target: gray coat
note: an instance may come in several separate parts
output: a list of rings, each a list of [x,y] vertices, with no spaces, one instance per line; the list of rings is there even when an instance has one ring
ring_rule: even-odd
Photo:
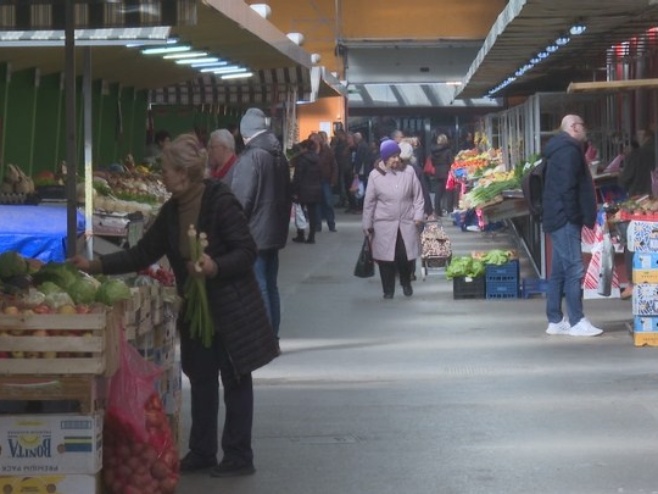
[[[270,130],[256,136],[250,141],[234,166],[232,173],[231,189],[243,207],[249,223],[249,228],[259,250],[278,249],[285,247],[288,235],[291,206],[291,194],[289,166],[280,144]]]
[[[373,259],[381,261],[393,261],[395,257],[395,248],[398,230],[400,231],[405,245],[408,260],[412,260],[418,258],[419,248],[419,232],[415,222],[423,221],[424,214],[424,203],[421,185],[412,167],[408,166],[398,171],[385,171],[379,163],[369,175],[364,202],[362,224],[363,230],[372,232],[372,245]]]

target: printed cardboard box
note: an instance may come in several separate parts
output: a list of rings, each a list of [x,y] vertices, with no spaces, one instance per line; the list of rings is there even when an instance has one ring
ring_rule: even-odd
[[[642,283],[636,283],[633,288],[632,307],[633,305],[633,315],[640,316],[658,316],[658,284]]]
[[[26,476],[4,477],[0,477],[0,492],[15,494],[91,494],[100,493],[100,474],[96,475],[56,475],[25,477]]]
[[[658,222],[636,221],[630,221],[627,233],[627,239],[628,249],[633,252],[658,252]]]
[[[8,415],[0,416],[0,475],[11,476],[66,474],[93,474],[99,471],[102,465],[102,435],[103,417],[101,413],[93,415],[61,414],[25,415]]]

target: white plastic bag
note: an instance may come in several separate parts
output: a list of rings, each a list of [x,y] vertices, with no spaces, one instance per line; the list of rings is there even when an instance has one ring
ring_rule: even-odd
[[[293,203],[294,210],[295,214],[295,227],[300,230],[305,230],[308,226],[308,222],[302,205],[298,203]]]

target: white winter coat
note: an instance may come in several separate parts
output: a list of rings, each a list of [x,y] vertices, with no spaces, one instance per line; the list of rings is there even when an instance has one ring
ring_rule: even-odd
[[[408,166],[401,170],[386,170],[380,161],[369,175],[364,202],[362,224],[364,232],[371,232],[373,259],[381,261],[393,261],[395,257],[395,248],[398,230],[400,230],[405,246],[408,260],[412,260],[418,258],[419,248],[419,235],[416,223],[422,221],[424,216],[424,203],[421,185],[412,167]]]

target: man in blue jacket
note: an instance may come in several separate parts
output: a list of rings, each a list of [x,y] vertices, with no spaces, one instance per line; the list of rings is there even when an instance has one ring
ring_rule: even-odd
[[[581,232],[583,225],[593,229],[596,219],[596,203],[594,185],[584,155],[583,144],[587,139],[587,131],[582,118],[576,115],[566,115],[562,120],[561,131],[548,142],[544,151],[547,163],[542,200],[542,221],[544,231],[550,235],[552,256],[551,271],[547,296],[547,315],[549,324],[546,332],[551,335],[565,335],[587,337],[601,334],[602,330],[592,325],[588,319],[584,317],[581,284],[584,273],[584,268],[581,250]],[[562,297],[566,299],[567,313],[568,317],[564,317],[562,309]]]

